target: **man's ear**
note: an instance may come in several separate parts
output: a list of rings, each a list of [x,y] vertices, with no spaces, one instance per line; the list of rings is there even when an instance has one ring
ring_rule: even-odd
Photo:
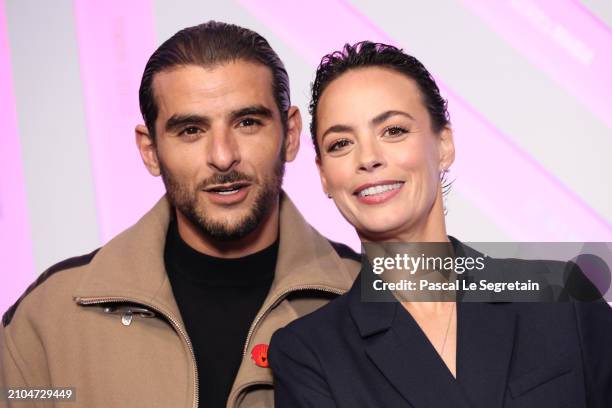
[[[284,141],[285,145],[285,161],[290,162],[294,160],[299,150],[300,144],[300,138],[302,127],[302,121],[300,112],[298,107],[294,106],[291,106],[288,111],[287,120],[287,129]]]
[[[135,127],[135,138],[138,150],[145,165],[150,174],[157,177],[161,174],[155,143],[146,126],[141,124],[140,124]]]
[[[452,130],[449,126],[445,126],[442,130],[439,135],[439,151],[440,155],[439,162],[439,171],[448,170],[454,161],[455,157],[455,148],[453,138],[453,134]]]

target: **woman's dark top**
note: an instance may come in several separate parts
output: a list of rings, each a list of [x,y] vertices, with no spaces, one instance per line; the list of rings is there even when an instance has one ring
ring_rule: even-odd
[[[457,379],[452,375],[414,319],[398,302],[361,302],[362,279],[358,278],[351,290],[322,308],[276,332],[271,341],[269,361],[275,375],[275,405],[280,408],[316,407],[320,408],[343,407],[428,407],[481,408],[504,407],[538,408],[555,407],[582,408],[612,408],[612,311],[606,302],[579,302],[573,301],[538,303],[499,302],[457,303]],[[531,269],[533,274],[546,265],[541,261],[498,260],[495,267],[510,270],[514,268]]]

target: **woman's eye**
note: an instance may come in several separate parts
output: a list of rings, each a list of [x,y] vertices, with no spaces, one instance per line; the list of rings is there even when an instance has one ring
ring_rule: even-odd
[[[343,148],[343,147],[348,146],[351,142],[347,139],[342,139],[331,143],[327,150],[329,152],[331,152],[336,151]]]
[[[404,128],[396,126],[385,129],[384,134],[389,136],[394,137],[402,135],[409,132],[408,131],[408,130]]]

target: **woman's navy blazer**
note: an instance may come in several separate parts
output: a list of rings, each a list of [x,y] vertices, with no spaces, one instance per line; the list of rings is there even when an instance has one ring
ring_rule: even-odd
[[[275,333],[272,339],[268,356],[275,378],[275,406],[282,408],[312,407],[317,408],[340,407],[489,408],[500,407],[542,408],[553,407],[582,408],[612,408],[612,311],[606,302],[490,303],[457,303],[457,339],[456,380],[452,375],[420,328],[399,302],[361,302],[361,279],[357,278],[351,290],[313,313],[297,320]],[[542,268],[544,264],[540,261],[500,260],[499,268]]]

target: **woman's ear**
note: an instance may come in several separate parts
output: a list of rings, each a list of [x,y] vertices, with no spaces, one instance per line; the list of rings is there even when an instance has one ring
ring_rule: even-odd
[[[439,171],[448,170],[454,161],[455,157],[455,149],[452,130],[450,126],[445,126],[439,134]]]
[[[323,170],[320,156],[315,157],[315,162],[319,173],[321,184],[324,194],[325,194],[330,198],[331,198],[331,194],[329,193],[327,180],[325,174],[324,170]]]
[[[141,124],[138,124],[135,129],[135,136],[136,144],[142,159],[146,167],[150,174],[157,177],[161,174],[157,152],[155,143],[146,126]]]
[[[287,120],[287,131],[284,139],[285,147],[285,161],[290,162],[294,160],[299,150],[300,144],[300,138],[302,127],[301,115],[298,107],[294,106],[291,106],[288,111]]]

